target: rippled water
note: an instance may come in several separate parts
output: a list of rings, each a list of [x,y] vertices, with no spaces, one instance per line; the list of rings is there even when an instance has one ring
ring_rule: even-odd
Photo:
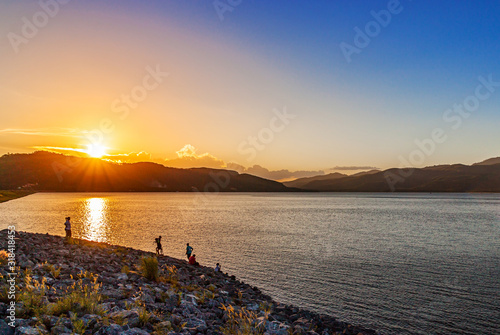
[[[262,289],[279,301],[298,305],[333,315],[342,320],[376,329],[384,334],[499,334],[500,311],[500,195],[431,194],[226,194],[203,196],[191,193],[39,193],[0,205],[0,218],[5,225],[15,223],[19,230],[64,235],[64,216],[72,216],[73,236],[154,251],[154,237],[162,234],[164,253],[180,258],[184,257],[185,243],[190,242],[200,264],[212,266],[219,261],[224,270]]]

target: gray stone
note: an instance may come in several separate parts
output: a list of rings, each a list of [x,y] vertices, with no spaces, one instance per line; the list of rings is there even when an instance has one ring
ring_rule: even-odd
[[[150,334],[146,331],[139,328],[134,328],[127,330],[120,333],[122,335],[148,335]]]
[[[108,326],[104,326],[101,328],[99,330],[96,334],[99,335],[120,335],[122,332],[122,327],[116,324],[112,324]]]
[[[265,326],[266,330],[267,333],[271,335],[287,335],[288,333],[289,326],[282,323],[275,321],[271,321],[273,322],[267,322]]]
[[[72,333],[72,330],[62,325],[58,325],[51,328],[51,334],[56,335],[67,333]]]
[[[140,316],[136,310],[119,310],[119,311],[109,314],[109,317],[113,319],[119,317],[117,318],[127,319]]]
[[[14,328],[9,326],[4,320],[0,319],[0,334],[10,335],[14,334]]]
[[[20,327],[16,327],[15,335],[39,335],[40,333],[40,332],[37,328],[33,327],[28,327],[22,326]]]
[[[202,329],[206,330],[207,326],[206,322],[204,320],[197,318],[190,318],[186,320],[188,321],[187,322],[185,326],[187,328],[194,328],[201,331],[201,329]]]
[[[259,309],[259,305],[260,304],[256,303],[251,304],[253,303],[247,305],[247,310],[254,311],[258,311]]]
[[[128,278],[127,274],[123,273],[119,273],[121,274],[118,274],[117,279],[121,281],[127,281],[128,279]]]

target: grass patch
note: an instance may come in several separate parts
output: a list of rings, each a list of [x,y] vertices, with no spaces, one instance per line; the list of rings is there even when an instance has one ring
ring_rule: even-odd
[[[19,290],[18,301],[22,302],[23,307],[19,314],[19,317],[26,318],[35,316],[38,317],[41,315],[46,314],[47,309],[46,298],[46,293],[48,289],[46,282],[46,278],[43,276],[41,281],[35,280],[31,277],[31,270],[26,270],[24,274],[24,288],[21,290]]]
[[[128,275],[130,271],[130,268],[126,265],[124,265],[121,270],[121,273],[124,273]]]
[[[8,262],[8,252],[5,250],[0,250],[0,266],[3,266],[7,264]]]
[[[53,265],[47,262],[45,262],[42,266],[45,271],[49,271],[53,277],[55,279],[59,278],[61,269],[60,267],[57,268]]]
[[[267,315],[263,322],[258,319],[257,313],[248,310],[244,307],[236,310],[233,306],[229,305],[227,306],[223,305],[221,308],[225,313],[227,317],[227,321],[220,329],[221,333],[225,335],[251,335],[264,334],[265,328],[265,320],[267,319]]]
[[[76,314],[80,315],[89,314],[103,315],[103,311],[98,306],[102,298],[100,292],[101,284],[97,282],[97,275],[89,274],[85,272],[86,278],[90,277],[91,278],[90,282],[86,281],[82,277],[66,289],[65,295],[55,303],[50,305],[49,313],[58,316],[65,314],[71,311]]]
[[[174,265],[165,265],[164,268],[163,275],[159,277],[159,281],[163,283],[170,283],[173,288],[176,289],[180,289],[181,287],[179,284],[178,280],[177,269]]]
[[[143,276],[149,280],[157,281],[159,276],[159,274],[158,261],[156,257],[143,257],[141,260],[140,268],[143,275]]]
[[[79,334],[83,335],[85,332],[87,327],[85,323],[82,319],[80,319],[75,316],[74,315],[71,319],[71,320],[73,331],[75,334]]]

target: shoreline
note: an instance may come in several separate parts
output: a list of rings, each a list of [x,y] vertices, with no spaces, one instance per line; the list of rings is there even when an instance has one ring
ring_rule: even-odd
[[[13,200],[30,195],[36,193],[36,191],[15,190],[0,190],[0,203],[6,202],[12,200]]]
[[[32,331],[55,334],[79,331],[86,334],[206,334],[235,333],[246,329],[249,334],[303,335],[328,334],[376,334],[375,331],[341,322],[330,316],[277,302],[257,288],[247,284],[230,275],[217,272],[212,268],[188,265],[187,261],[165,256],[157,257],[159,272],[156,278],[146,278],[140,265],[143,258],[153,259],[155,253],[102,243],[74,239],[73,243],[68,244],[63,237],[44,234],[17,232],[15,242],[15,261],[20,270],[16,280],[17,287],[15,308],[16,326],[26,334]],[[13,334],[14,329],[7,325],[9,299],[2,295],[0,301],[0,330],[9,331]],[[0,230],[0,249],[7,249],[8,231]],[[5,278],[9,272],[7,266],[2,266],[0,272]],[[68,301],[69,297],[81,297],[73,301]],[[27,278],[31,278],[31,285],[26,285]],[[90,293],[87,297],[82,297],[82,292]]]

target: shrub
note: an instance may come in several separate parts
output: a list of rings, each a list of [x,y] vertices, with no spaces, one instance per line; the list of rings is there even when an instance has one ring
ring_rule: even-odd
[[[23,307],[19,317],[30,317],[35,316],[39,317],[40,315],[45,314],[46,308],[46,292],[48,288],[45,283],[47,282],[44,276],[41,281],[32,279],[30,271],[26,271],[24,278],[24,289],[21,290],[19,296],[19,301],[23,303]]]
[[[150,280],[152,280],[156,281],[158,278],[158,272],[159,274],[158,265],[158,260],[154,257],[143,257],[141,260],[141,264],[140,268],[144,277]]]
[[[165,283],[170,283],[173,289],[180,289],[181,287],[178,281],[177,268],[173,265],[165,265],[164,269],[164,273],[165,274],[160,277],[159,276],[159,281]]]
[[[54,279],[55,279],[59,278],[61,270],[61,267],[57,268],[53,265],[47,262],[46,261],[43,265],[44,270],[49,271],[52,275]]]
[[[6,250],[0,250],[0,265],[2,266],[7,264],[8,262],[8,254]]]
[[[102,315],[103,311],[99,306],[99,304],[102,299],[100,292],[101,284],[97,282],[97,275],[86,273],[86,278],[90,277],[92,278],[90,283],[86,284],[82,278],[77,281],[71,286],[67,288],[64,297],[60,298],[57,302],[51,305],[50,314],[57,315],[65,314],[71,311],[74,313],[82,315],[85,314],[95,314]]]
[[[79,334],[83,335],[84,334],[87,327],[85,323],[82,319],[78,319],[76,316],[72,316],[74,317],[71,317],[71,320],[73,331],[75,334]]]
[[[265,329],[264,324],[265,320],[258,323],[257,314],[254,312],[248,310],[244,307],[236,311],[233,306],[229,305],[227,306],[223,305],[221,308],[225,313],[227,317],[227,321],[220,329],[221,332],[226,335],[252,335],[263,334]]]
[[[140,324],[141,326],[145,326],[149,321],[151,318],[151,313],[146,310],[145,306],[142,306],[138,311]]]

